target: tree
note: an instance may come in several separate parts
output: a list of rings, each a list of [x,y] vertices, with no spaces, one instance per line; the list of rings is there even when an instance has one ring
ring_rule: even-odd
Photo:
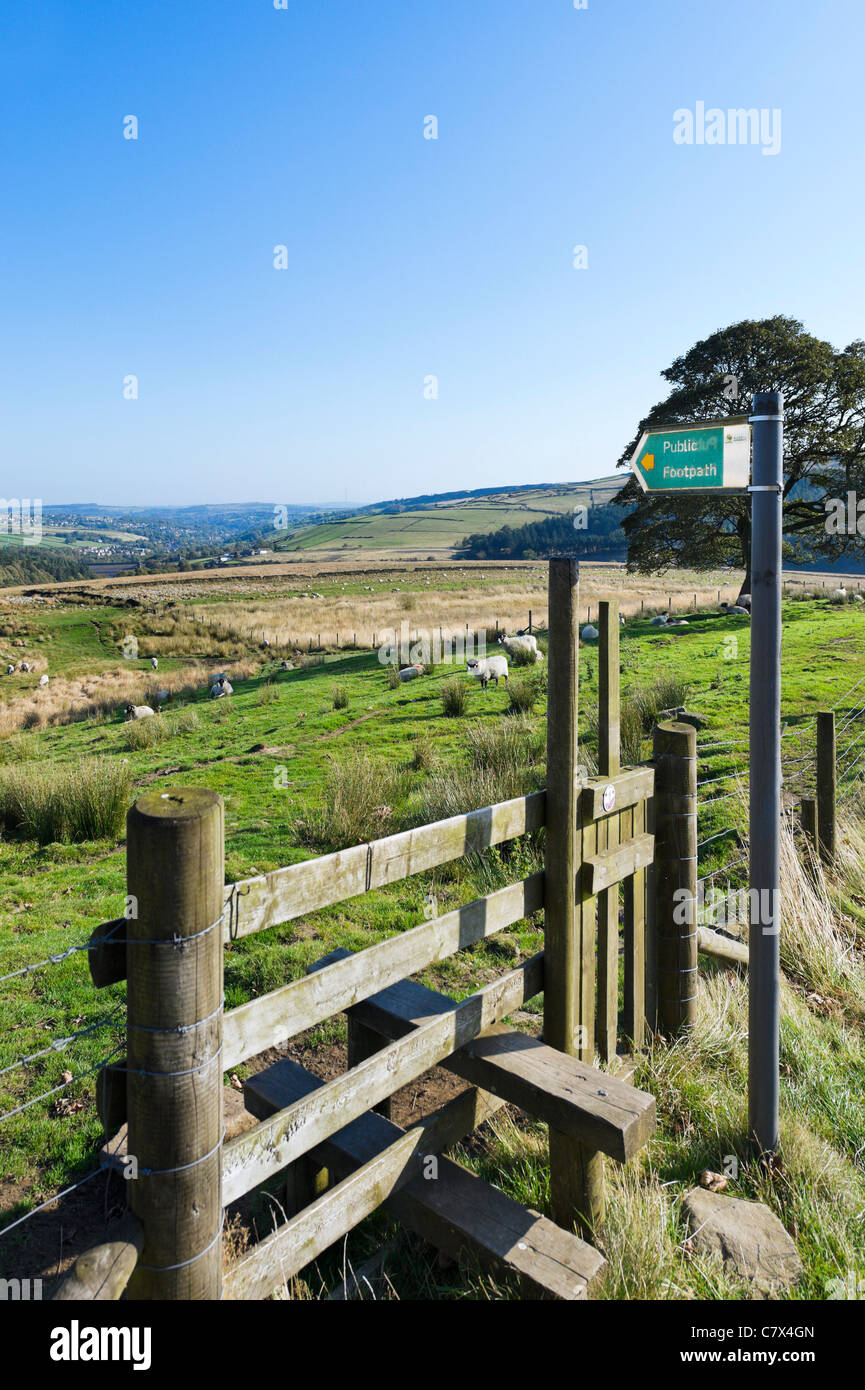
[[[802,558],[817,555],[836,557],[857,546],[861,555],[861,537],[827,530],[827,500],[854,490],[865,496],[865,343],[858,339],[841,351],[805,332],[801,322],[780,315],[763,321],[746,320],[711,334],[660,374],[673,386],[667,398],[653,407],[618,461],[617,467],[626,467],[644,429],[749,414],[754,393],[779,389],[784,395],[784,529],[786,554]],[[632,475],[613,501],[637,505],[621,523],[629,541],[628,569],[643,572],[679,568],[743,567],[746,573],[741,593],[750,593],[750,500],[745,494],[705,494],[688,498],[671,493],[644,494]]]

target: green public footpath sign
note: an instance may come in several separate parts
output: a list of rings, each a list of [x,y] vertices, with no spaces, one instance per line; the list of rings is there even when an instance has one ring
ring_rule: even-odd
[[[630,465],[644,491],[687,491],[746,490],[750,481],[751,427],[746,417],[699,425],[676,426],[661,430],[644,432],[630,461]]]

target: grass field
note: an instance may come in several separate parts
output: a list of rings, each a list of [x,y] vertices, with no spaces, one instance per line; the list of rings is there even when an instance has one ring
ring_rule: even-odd
[[[470,686],[464,716],[445,718],[441,692],[454,673],[446,665],[412,684],[394,688],[372,651],[325,652],[280,673],[273,652],[258,651],[259,616],[249,614],[252,602],[288,603],[251,582],[254,594],[181,598],[183,588],[142,608],[48,602],[3,608],[0,653],[34,655],[50,670],[53,690],[69,691],[40,715],[32,675],[0,679],[7,738],[0,740],[0,812],[10,776],[87,782],[113,767],[128,775],[131,797],[152,783],[205,785],[221,791],[226,801],[227,881],[262,873],[311,855],[544,784],[544,666],[513,678],[535,683],[528,714],[513,716],[507,691]],[[813,904],[798,879],[787,912],[799,912],[796,955],[785,960],[783,1105],[790,1158],[776,1178],[744,1162],[734,1192],[768,1200],[797,1231],[808,1271],[796,1297],[824,1297],[830,1280],[863,1265],[865,1106],[863,929],[865,912],[861,822],[850,812],[843,868]],[[700,1170],[743,1148],[746,988],[740,977],[709,967],[702,989],[700,1026],[686,1043],[652,1048],[637,1080],[658,1095],[661,1126],[641,1165],[611,1176],[610,1217],[600,1236],[615,1274],[606,1292],[613,1297],[747,1297],[685,1253],[677,1198]],[[100,1136],[91,1069],[121,1045],[125,985],[96,993],[81,953],[1,983],[0,1111],[7,1112],[60,1085],[64,1090],[0,1122],[0,1226],[92,1169]],[[298,975],[337,944],[357,950],[422,921],[432,898],[439,914],[539,865],[538,843],[514,844],[230,945],[226,955],[226,1004],[229,1009]],[[84,942],[94,926],[121,913],[125,892],[123,838],[39,843],[7,828],[0,843],[0,972],[3,976]],[[747,744],[749,620],[705,612],[666,632],[635,616],[620,633],[625,704],[664,681],[708,721],[699,743],[726,745],[701,757],[700,778],[709,784],[742,766]],[[861,679],[865,678],[865,605],[836,606],[819,598],[785,603],[783,708],[791,757],[810,753],[814,712],[837,703],[845,749],[865,728]],[[504,1295],[473,1271],[442,1270],[379,1214],[349,1238],[349,1258],[360,1261],[384,1238],[395,1240],[383,1296],[473,1298]],[[546,1200],[545,1131],[510,1111],[461,1157],[518,1198],[543,1210]],[[541,946],[543,924],[537,917],[424,973],[423,982],[461,997]],[[747,816],[733,780],[700,793],[726,798],[700,812],[700,856],[701,876],[742,857]],[[424,577],[404,570],[397,593],[381,599],[395,620],[440,611],[453,589],[452,576],[431,596]],[[337,1018],[293,1046],[313,1068],[338,1065],[345,1023]],[[140,725],[126,725],[112,705],[164,683],[175,689],[165,713]],[[586,645],[581,658],[581,738],[591,761],[598,656]],[[315,580],[321,603],[362,599],[365,581],[341,576]],[[19,1271],[28,1255],[28,1225],[0,1241],[0,1272]],[[337,1257],[325,1259],[294,1292],[312,1298],[339,1278]],[[229,701],[209,702],[202,675],[227,669],[236,691]],[[266,1200],[231,1225],[240,1248],[250,1221],[268,1229]],[[124,663],[117,644],[130,632],[140,641],[138,661]],[[87,718],[85,690],[102,680],[106,698]],[[541,1005],[536,999],[515,1021],[537,1033]],[[637,725],[634,752],[648,757],[647,727]],[[526,570],[512,571],[520,603],[526,598]],[[806,935],[811,919],[824,923],[818,943]],[[480,566],[465,602],[478,603]],[[86,1033],[57,1052],[51,1040]],[[859,779],[854,766],[845,790],[852,799]],[[159,654],[159,673],[148,671],[150,649]],[[20,708],[30,709],[29,728],[15,722]],[[414,595],[416,607],[402,610],[400,594]],[[802,767],[791,764],[791,792]]]
[[[462,499],[426,505],[395,514],[375,512],[309,527],[295,535],[283,548],[289,550],[339,552],[343,550],[371,550],[382,552],[410,550],[421,559],[426,551],[439,557],[451,553],[469,533],[493,531],[506,525],[516,527],[572,511],[579,504],[604,505],[622,488],[624,476],[525,491],[503,490],[492,496]],[[270,541],[279,540],[279,534],[275,532]]]

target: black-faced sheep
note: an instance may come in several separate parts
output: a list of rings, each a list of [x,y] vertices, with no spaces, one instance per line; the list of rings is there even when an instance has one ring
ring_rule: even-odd
[[[467,668],[470,675],[480,681],[482,689],[486,689],[489,682],[494,681],[498,689],[499,680],[504,679],[506,686],[508,682],[508,661],[503,655],[494,655],[486,658],[470,658],[467,662]]]
[[[151,707],[146,705],[138,706],[128,702],[125,708],[126,719],[131,721],[138,720],[154,715],[154,711]]]

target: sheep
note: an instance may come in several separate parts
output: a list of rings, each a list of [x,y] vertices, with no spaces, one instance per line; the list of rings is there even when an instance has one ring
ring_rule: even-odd
[[[148,705],[137,706],[131,703],[127,703],[125,707],[125,713],[128,721],[138,720],[154,715],[155,711]]]
[[[233,693],[233,688],[228,680],[224,676],[215,682],[210,690],[210,698],[215,699],[224,697]]]
[[[499,679],[504,679],[506,686],[508,682],[508,666],[507,659],[501,655],[494,655],[486,658],[470,658],[467,663],[467,670],[472,677],[480,681],[482,689],[486,689],[489,682],[493,679],[498,689]]]
[[[625,625],[625,620],[624,616],[620,614],[619,617],[619,623],[620,627]]]
[[[153,670],[158,670],[158,658],[154,656],[151,656],[150,661],[151,666]]]
[[[264,636],[260,645],[262,649],[266,649],[270,647],[270,641]]]
[[[49,679],[48,675],[43,673],[39,678],[38,682],[38,686],[41,688],[47,687],[49,683]]]
[[[839,603],[846,602],[848,595],[846,588],[843,584],[831,594],[831,601]]]
[[[19,670],[23,672],[30,672],[31,668],[31,664],[25,661],[19,662]]]
[[[6,673],[7,675],[11,675],[15,673],[16,668],[14,664],[7,664]]]
[[[418,663],[401,669],[398,674],[400,682],[406,682],[414,679],[424,674],[424,666]]]
[[[282,659],[280,666],[280,670],[285,671],[290,671],[294,669],[292,662],[286,659]]]
[[[499,645],[503,647],[509,656],[514,657],[519,650],[532,653],[536,662],[542,660],[542,655],[538,649],[536,636],[529,634],[521,634],[514,636],[502,635],[499,639]]]
[[[599,631],[592,623],[587,623],[582,629],[580,633],[581,640],[585,642],[593,642],[598,640],[599,636]]]
[[[748,615],[749,611],[748,609],[739,604],[732,605],[725,601],[720,604],[721,609],[728,615]]]

